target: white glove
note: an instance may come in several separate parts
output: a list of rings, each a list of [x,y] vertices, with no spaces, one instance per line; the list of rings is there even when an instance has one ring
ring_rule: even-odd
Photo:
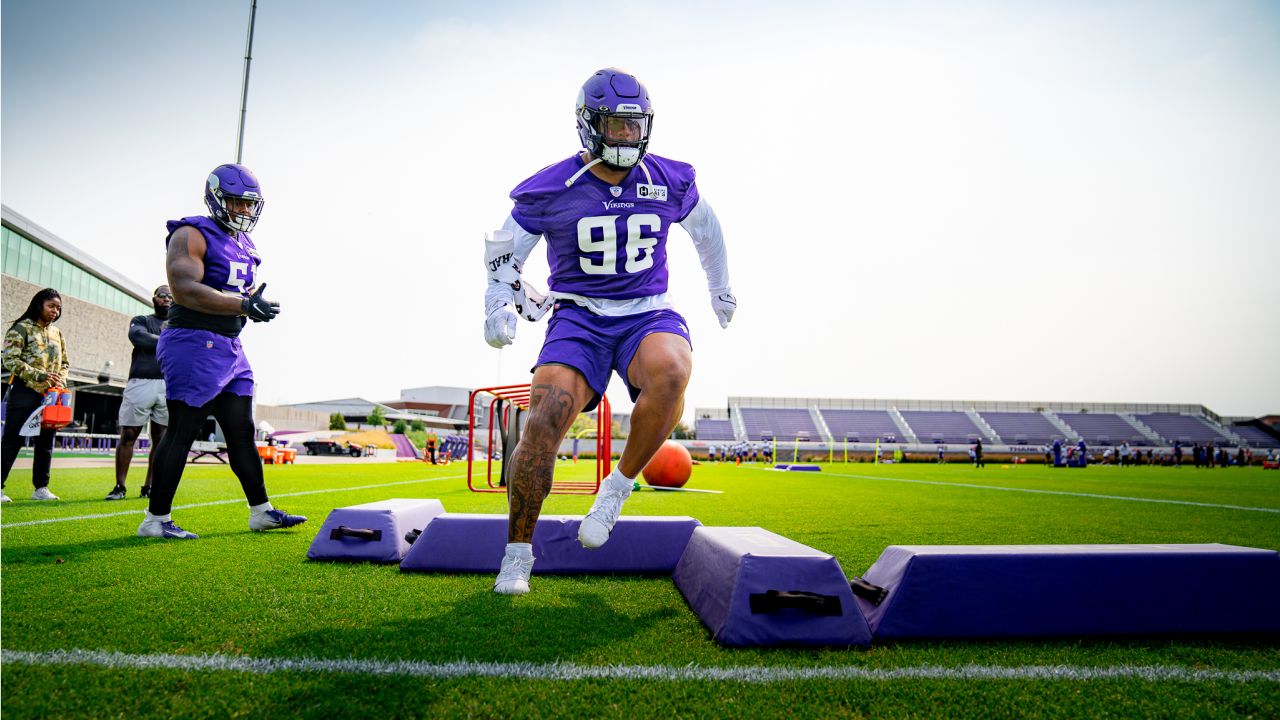
[[[512,343],[516,334],[517,317],[508,305],[501,305],[490,312],[486,318],[484,330],[486,342],[491,346],[499,349]]]
[[[737,307],[737,300],[728,287],[720,290],[711,290],[711,302],[713,309],[721,327],[726,328],[732,319]]]

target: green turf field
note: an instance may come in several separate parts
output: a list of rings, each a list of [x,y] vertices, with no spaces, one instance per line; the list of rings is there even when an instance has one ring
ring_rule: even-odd
[[[715,645],[669,579],[534,575],[530,596],[495,597],[489,576],[401,574],[395,566],[308,563],[304,552],[331,508],[393,497],[438,497],[451,512],[505,512],[505,496],[467,492],[461,464],[441,468],[406,464],[266,466],[267,483],[276,505],[312,519],[296,531],[251,534],[239,485],[225,466],[190,466],[176,501],[174,520],[203,537],[188,543],[135,538],[145,500],[104,503],[112,471],[53,469],[54,504],[28,501],[29,471],[14,471],[2,515],[2,701],[4,718],[37,717],[617,717],[1280,717],[1280,645],[1272,638],[903,643],[860,650],[728,650]],[[1280,512],[1280,483],[1280,473],[1251,469],[1121,469],[1053,470],[1036,466],[836,465],[818,474],[772,472],[748,466],[699,465],[690,487],[723,490],[723,494],[637,492],[625,508],[629,515],[692,515],[708,525],[758,525],[835,555],[848,575],[862,574],[888,544],[1135,543],[1224,543],[1280,549]],[[545,512],[583,513],[591,498],[553,495]],[[585,475],[595,466],[586,461],[558,472]],[[1120,678],[1070,679],[1091,669]],[[347,666],[325,669],[311,660],[346,660]],[[143,468],[135,467],[130,490],[135,496]]]

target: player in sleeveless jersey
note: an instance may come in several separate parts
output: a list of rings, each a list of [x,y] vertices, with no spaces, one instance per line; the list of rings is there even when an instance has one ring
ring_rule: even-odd
[[[248,232],[255,226],[264,203],[259,182],[249,169],[236,163],[217,167],[206,181],[205,200],[211,215],[188,217],[168,222],[166,270],[174,301],[157,343],[156,352],[166,384],[169,427],[153,453],[154,475],[148,510],[137,535],[170,539],[195,539],[199,537],[174,524],[169,512],[190,451],[207,417],[212,415],[223,429],[229,461],[250,505],[249,528],[254,531],[298,526],[307,519],[275,509],[268,500],[261,463],[254,440],[253,400],[254,377],[238,337],[247,320],[270,322],[279,313],[279,305],[264,298],[265,285],[256,285],[257,267],[262,261]]]
[[[580,526],[579,541],[590,550],[605,544],[638,475],[678,422],[692,367],[691,340],[686,322],[667,300],[667,240],[672,226],[679,223],[692,238],[708,280],[712,309],[726,328],[737,306],[729,284],[726,252],[720,225],[709,204],[700,196],[691,165],[646,152],[654,115],[647,89],[633,76],[612,67],[595,73],[581,88],[575,110],[583,151],[541,170],[514,188],[512,213],[487,242],[486,340],[496,348],[513,342],[517,315],[534,321],[553,308],[542,350],[533,371],[528,424],[512,457],[513,469],[509,477],[509,540],[494,590],[503,594],[525,594],[533,564],[531,540],[543,501],[550,490],[557,451],[575,416],[596,407],[614,371],[621,375],[635,403],[627,445],[616,468],[603,482],[594,504]],[[545,240],[551,273],[549,295],[544,297],[520,278],[521,266],[540,240]]]

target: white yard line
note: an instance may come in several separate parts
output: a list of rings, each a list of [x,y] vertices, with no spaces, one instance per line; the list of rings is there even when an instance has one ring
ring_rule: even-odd
[[[464,478],[466,475],[459,475],[368,485],[273,494],[272,499],[319,494],[363,490]],[[0,529],[34,525],[125,516],[140,516],[145,510],[136,509],[117,512],[52,518],[10,523],[0,525]],[[240,503],[244,504],[246,499],[238,498],[175,506],[171,509],[176,510]]]
[[[671,666],[580,665],[571,663],[432,662],[306,658],[256,658],[215,654],[207,655],[143,654],[80,650],[34,652],[7,650],[2,653],[3,663],[36,666],[85,665],[116,669],[173,669],[187,671],[217,671],[262,674],[287,673],[338,673],[374,676],[422,677],[435,679],[489,677],[558,681],[613,679],[618,680],[769,683],[797,681],[848,680],[890,681],[903,680],[994,680],[1079,681],[1133,679],[1149,682],[1211,683],[1280,682],[1280,670],[1216,670],[1167,665],[1094,667],[1061,665],[999,666],[968,665],[955,667],[923,666],[893,668],[752,666],[709,667],[693,665]]]
[[[1270,513],[1280,513],[1280,508],[1255,507],[1177,500],[1108,495],[1104,494],[995,486],[939,481],[916,480],[903,478],[824,472],[816,475],[831,477],[841,477],[903,483],[1000,491],[1080,497],[1098,499],[1193,506]],[[749,468],[754,470],[771,471],[767,468]]]

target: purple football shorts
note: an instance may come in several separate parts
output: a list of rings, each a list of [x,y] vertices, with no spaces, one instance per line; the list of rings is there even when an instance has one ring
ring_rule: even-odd
[[[595,395],[585,408],[584,413],[594,409],[607,388],[611,373],[616,370],[625,383],[634,402],[641,390],[631,385],[627,376],[629,366],[642,340],[652,333],[671,333],[681,336],[692,346],[687,324],[682,316],[672,309],[662,309],[626,316],[598,316],[572,302],[556,303],[536,365],[557,364],[574,368],[584,376]]]
[[[252,370],[238,338],[231,338],[211,331],[185,328],[164,328],[157,345],[157,355],[165,381],[167,399],[180,401],[194,407],[202,407],[223,392],[250,397],[255,389]]]

